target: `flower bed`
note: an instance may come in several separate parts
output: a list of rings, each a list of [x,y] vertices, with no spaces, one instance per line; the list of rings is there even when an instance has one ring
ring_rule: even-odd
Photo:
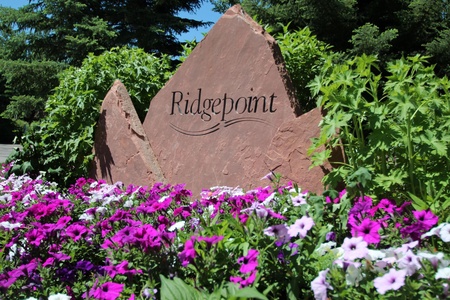
[[[429,211],[415,211],[406,203],[396,203],[387,199],[376,201],[366,195],[352,200],[344,190],[338,195],[318,196],[304,192],[295,185],[261,187],[250,191],[226,187],[217,187],[206,190],[197,199],[181,185],[156,184],[152,187],[128,186],[118,183],[113,185],[81,178],[65,192],[59,191],[57,186],[42,179],[12,175],[8,178],[0,177],[0,233],[2,251],[0,257],[0,298],[41,299],[223,299],[234,297],[262,299],[355,298],[424,298],[447,297],[449,275],[447,243],[450,239],[450,224],[438,224],[438,218]]]

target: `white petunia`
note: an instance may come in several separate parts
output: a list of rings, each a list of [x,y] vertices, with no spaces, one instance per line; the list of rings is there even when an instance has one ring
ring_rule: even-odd
[[[47,300],[71,300],[71,297],[65,294],[57,293],[59,294],[51,295],[47,298],[49,299]]]
[[[450,279],[450,267],[446,267],[444,268],[440,268],[435,275],[435,279]]]
[[[322,256],[326,254],[327,253],[331,252],[332,248],[334,248],[336,246],[336,242],[330,241],[329,242],[323,243],[315,250],[317,252]]]
[[[21,227],[23,225],[20,223],[11,223],[7,221],[3,221],[5,222],[0,222],[0,227],[3,227],[5,229],[10,229],[8,230]]]
[[[180,221],[176,223],[169,227],[168,231],[172,232],[173,231],[177,229],[177,230],[183,228],[185,224],[185,221]]]
[[[439,233],[440,238],[445,242],[450,242],[450,224],[446,223],[445,224],[440,230]]]

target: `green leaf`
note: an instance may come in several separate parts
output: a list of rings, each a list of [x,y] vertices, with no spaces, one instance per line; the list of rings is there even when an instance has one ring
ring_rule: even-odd
[[[184,300],[194,300],[201,299],[201,293],[191,286],[187,284],[182,280],[176,277],[172,280],[166,278],[162,275],[160,275],[161,283],[161,300],[171,300],[175,299]]]
[[[372,179],[372,177],[368,169],[364,167],[360,167],[360,168],[348,177],[348,182],[350,187],[354,187],[359,183],[364,187],[366,187],[368,182]]]
[[[414,209],[419,210],[425,210],[429,208],[429,206],[426,202],[422,200],[418,197],[409,192],[408,193],[408,194],[412,201],[412,206],[413,204]]]
[[[247,287],[240,289],[233,295],[229,295],[229,296],[233,296],[237,298],[242,298],[246,299],[250,298],[255,299],[267,300],[268,298],[258,291],[256,288],[252,287]]]

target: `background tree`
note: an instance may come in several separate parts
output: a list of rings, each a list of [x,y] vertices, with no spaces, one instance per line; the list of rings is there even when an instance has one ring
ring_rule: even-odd
[[[450,74],[450,56],[447,51],[450,40],[449,2],[444,0],[303,0],[211,0],[217,11],[222,11],[239,2],[249,14],[279,32],[282,28],[281,24],[290,24],[290,30],[297,30],[307,26],[318,39],[331,45],[335,51],[343,51],[353,54],[377,54],[382,64],[391,59],[418,54],[431,55],[430,62],[437,64],[435,71],[441,74]]]
[[[57,74],[69,66],[80,66],[82,61],[91,53],[98,55],[116,46],[125,46],[138,47],[149,53],[177,55],[182,49],[181,44],[175,36],[206,24],[207,23],[176,16],[180,11],[192,11],[200,7],[203,0],[172,1],[152,0],[123,0],[30,0],[29,4],[17,9],[0,7],[0,113],[3,118],[14,120],[19,128],[42,117],[46,99],[58,82]],[[4,127],[2,131],[10,131],[13,129]]]

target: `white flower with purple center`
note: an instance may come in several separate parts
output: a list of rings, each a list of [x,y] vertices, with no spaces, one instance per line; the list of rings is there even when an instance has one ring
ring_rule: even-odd
[[[434,227],[427,232],[423,234],[422,234],[421,238],[424,239],[424,238],[436,235],[440,236],[439,235],[439,231],[440,233],[441,228],[449,224],[447,223],[442,223],[438,226]]]
[[[288,232],[288,227],[284,224],[277,224],[279,225],[274,225],[264,229],[264,234],[269,236],[282,237],[286,236],[286,235]]]
[[[290,226],[289,227],[288,232],[289,236],[294,237],[298,235],[302,238],[306,238],[307,232],[311,229],[314,224],[314,220],[310,217],[304,216],[303,217],[295,221],[295,223]]]
[[[384,251],[378,250],[369,249],[368,252],[368,253],[365,258],[372,261],[376,261],[382,259],[386,257],[386,253]]]
[[[374,285],[377,290],[377,292],[383,295],[388,291],[391,290],[398,290],[404,285],[405,281],[406,274],[406,270],[396,270],[393,268],[388,271],[389,272],[381,277],[376,278],[374,281]]]
[[[297,196],[291,197],[291,199],[293,206],[300,206],[308,203],[306,202],[307,192],[303,193],[299,193]]]
[[[185,221],[181,221],[177,222],[168,228],[168,231],[171,232],[177,230],[179,230],[184,227],[185,223]]]
[[[315,299],[325,300],[328,299],[327,294],[327,289],[331,289],[332,291],[333,287],[326,281],[326,276],[329,270],[329,269],[324,270],[319,272],[319,276],[314,279],[311,283],[311,288],[313,291]]]
[[[403,257],[398,260],[397,262],[397,266],[401,269],[407,270],[406,271],[408,276],[410,276],[414,274],[417,270],[421,268],[421,265],[418,257],[410,250],[408,250]]]
[[[345,238],[343,244],[342,243],[342,248],[344,251],[344,259],[349,260],[353,260],[357,258],[364,258],[368,253],[368,243],[364,241],[363,237],[354,237],[352,238]]]
[[[334,261],[334,264],[338,265],[340,267],[344,270],[346,274],[345,276],[347,285],[354,285],[364,278],[363,277],[362,272],[360,268],[362,264],[358,262],[347,261],[338,259]]]
[[[262,203],[264,206],[268,206],[270,203],[271,202],[275,199],[275,192],[271,193]]]
[[[5,228],[3,229],[8,229],[10,230],[15,228],[19,228],[23,225],[22,224],[18,222],[19,223],[11,223],[7,221],[3,221],[5,222],[0,222],[0,227]]]
[[[434,268],[438,268],[438,266],[448,267],[449,261],[445,260],[444,259],[444,255],[442,252],[438,252],[434,254],[426,252],[419,252],[417,255],[421,261],[425,259],[429,261],[433,266]]]

